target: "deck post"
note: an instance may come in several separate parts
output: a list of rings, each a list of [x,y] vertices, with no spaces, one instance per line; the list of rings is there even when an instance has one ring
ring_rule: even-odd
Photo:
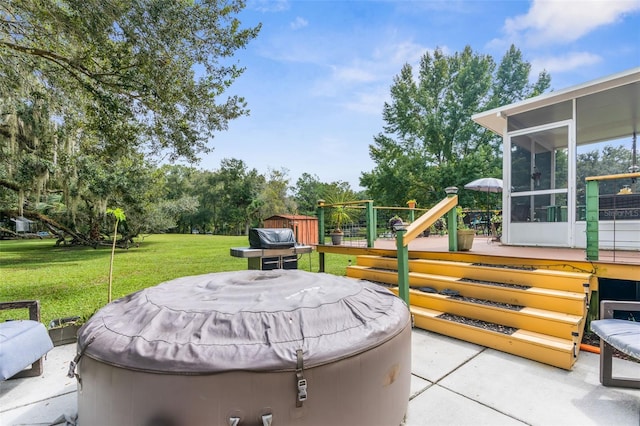
[[[453,207],[447,214],[447,229],[449,237],[449,251],[458,251],[457,230],[457,209]],[[444,189],[446,193],[449,198],[457,195],[458,189],[457,187],[448,187]]]
[[[396,230],[397,259],[398,281],[398,289],[400,298],[406,302],[408,307],[410,305],[409,300],[409,282],[408,259],[408,246],[404,244],[404,234],[406,233],[406,229],[402,228]]]
[[[599,184],[597,180],[588,180],[586,183],[586,257],[590,261],[599,260]]]
[[[376,236],[376,223],[373,206],[373,201],[368,199],[365,203],[366,223],[366,231],[367,247],[374,247],[375,240]]]
[[[325,226],[324,217],[324,208],[325,200],[321,199],[317,203],[317,209],[316,209],[318,221],[318,245],[324,245]],[[319,253],[319,272],[325,272],[325,253]]]

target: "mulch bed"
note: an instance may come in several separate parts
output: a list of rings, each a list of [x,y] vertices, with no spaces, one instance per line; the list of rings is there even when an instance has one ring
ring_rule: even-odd
[[[436,318],[438,318],[468,325],[483,329],[497,332],[508,335],[515,333],[519,329],[502,325],[469,318],[450,314],[448,313],[443,313]]]
[[[457,281],[461,282],[465,282],[479,284],[490,285],[495,286],[512,288],[526,290],[531,288],[531,286],[522,285],[514,284],[503,283],[487,281],[471,279],[465,278],[463,278]]]
[[[519,311],[524,308],[524,306],[505,303],[498,302],[482,299],[467,297],[458,295],[456,296],[450,296],[451,299],[461,300],[467,302],[479,304],[507,309],[517,311]]]
[[[529,271],[538,269],[532,266],[518,265],[500,265],[481,263],[473,263],[472,266],[490,267],[495,268],[513,269],[520,270],[527,270]]]

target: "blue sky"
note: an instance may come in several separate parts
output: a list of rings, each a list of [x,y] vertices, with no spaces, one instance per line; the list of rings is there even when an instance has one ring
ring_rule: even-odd
[[[234,57],[246,70],[227,93],[245,96],[251,115],[231,122],[228,131],[218,134],[210,143],[215,151],[205,156],[197,167],[210,170],[218,169],[222,158],[238,158],[265,175],[271,170],[286,169],[292,186],[303,172],[315,175],[323,182],[345,181],[358,190],[360,173],[375,168],[367,148],[383,127],[382,109],[394,77],[406,62],[416,66],[424,53],[439,47],[447,53],[454,53],[469,45],[477,52],[491,55],[498,63],[512,42],[532,65],[534,78],[544,68],[552,75],[552,88],[556,90],[640,66],[640,0],[618,0],[474,1],[438,0],[402,1],[248,0],[247,8],[239,15],[244,25],[262,24],[260,35]]]

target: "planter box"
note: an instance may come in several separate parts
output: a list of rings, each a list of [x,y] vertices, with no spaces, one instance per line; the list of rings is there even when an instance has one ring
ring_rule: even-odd
[[[48,332],[50,337],[53,342],[54,346],[58,346],[73,343],[77,341],[77,337],[78,331],[81,326],[78,324],[70,324],[59,327],[49,329]]]
[[[473,242],[475,235],[475,230],[471,229],[464,229],[462,230],[458,230],[457,233],[458,247],[458,251],[468,251],[472,249]]]

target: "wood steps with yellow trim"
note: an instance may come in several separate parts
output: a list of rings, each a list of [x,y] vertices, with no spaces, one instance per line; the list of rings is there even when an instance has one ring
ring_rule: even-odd
[[[411,306],[411,313],[413,314],[415,326],[420,328],[463,340],[561,368],[570,370],[575,362],[578,353],[579,345],[575,340],[562,339],[521,329],[511,334],[507,334],[462,323],[439,318],[444,312]]]
[[[526,285],[572,292],[585,292],[593,278],[591,274],[575,272],[569,272],[535,268],[525,269],[512,268],[507,265],[500,265],[504,267],[478,265],[474,263],[417,259],[411,259],[409,263],[409,271],[438,275],[445,275],[511,284]],[[397,270],[397,258],[365,255],[357,257],[357,265],[382,269]]]
[[[511,309],[497,305],[484,304],[477,301],[466,301],[463,297],[459,298],[438,294],[422,292],[418,290],[410,289],[410,305],[449,313],[453,315],[472,318],[491,323],[495,323],[509,327],[520,329],[524,328],[534,332],[565,339],[572,339],[576,333],[580,333],[580,328],[583,324],[581,316],[573,315],[527,307],[519,309]],[[397,294],[397,287],[393,287],[392,291]]]
[[[590,274],[523,267],[517,268],[492,265],[420,259],[409,259],[410,304],[416,326],[429,330],[566,369],[571,369],[579,351],[579,344],[582,338],[593,279]],[[347,268],[347,276],[388,284],[397,295],[397,258],[382,256],[362,255],[357,257],[356,264]],[[453,290],[459,294],[452,296],[441,294],[445,290]],[[505,334],[495,330],[512,329],[512,334]],[[476,323],[493,324],[488,327],[475,327]],[[430,292],[419,291],[419,287],[430,287]]]
[[[455,290],[468,297],[495,301],[501,303],[525,306],[583,316],[586,310],[586,295],[582,293],[569,292],[535,287],[521,288],[514,286],[501,286],[468,281],[464,281],[457,277],[409,272],[410,287],[432,287],[439,291],[446,289]],[[347,276],[390,284],[397,285],[397,271],[381,270],[353,265],[347,268]]]

